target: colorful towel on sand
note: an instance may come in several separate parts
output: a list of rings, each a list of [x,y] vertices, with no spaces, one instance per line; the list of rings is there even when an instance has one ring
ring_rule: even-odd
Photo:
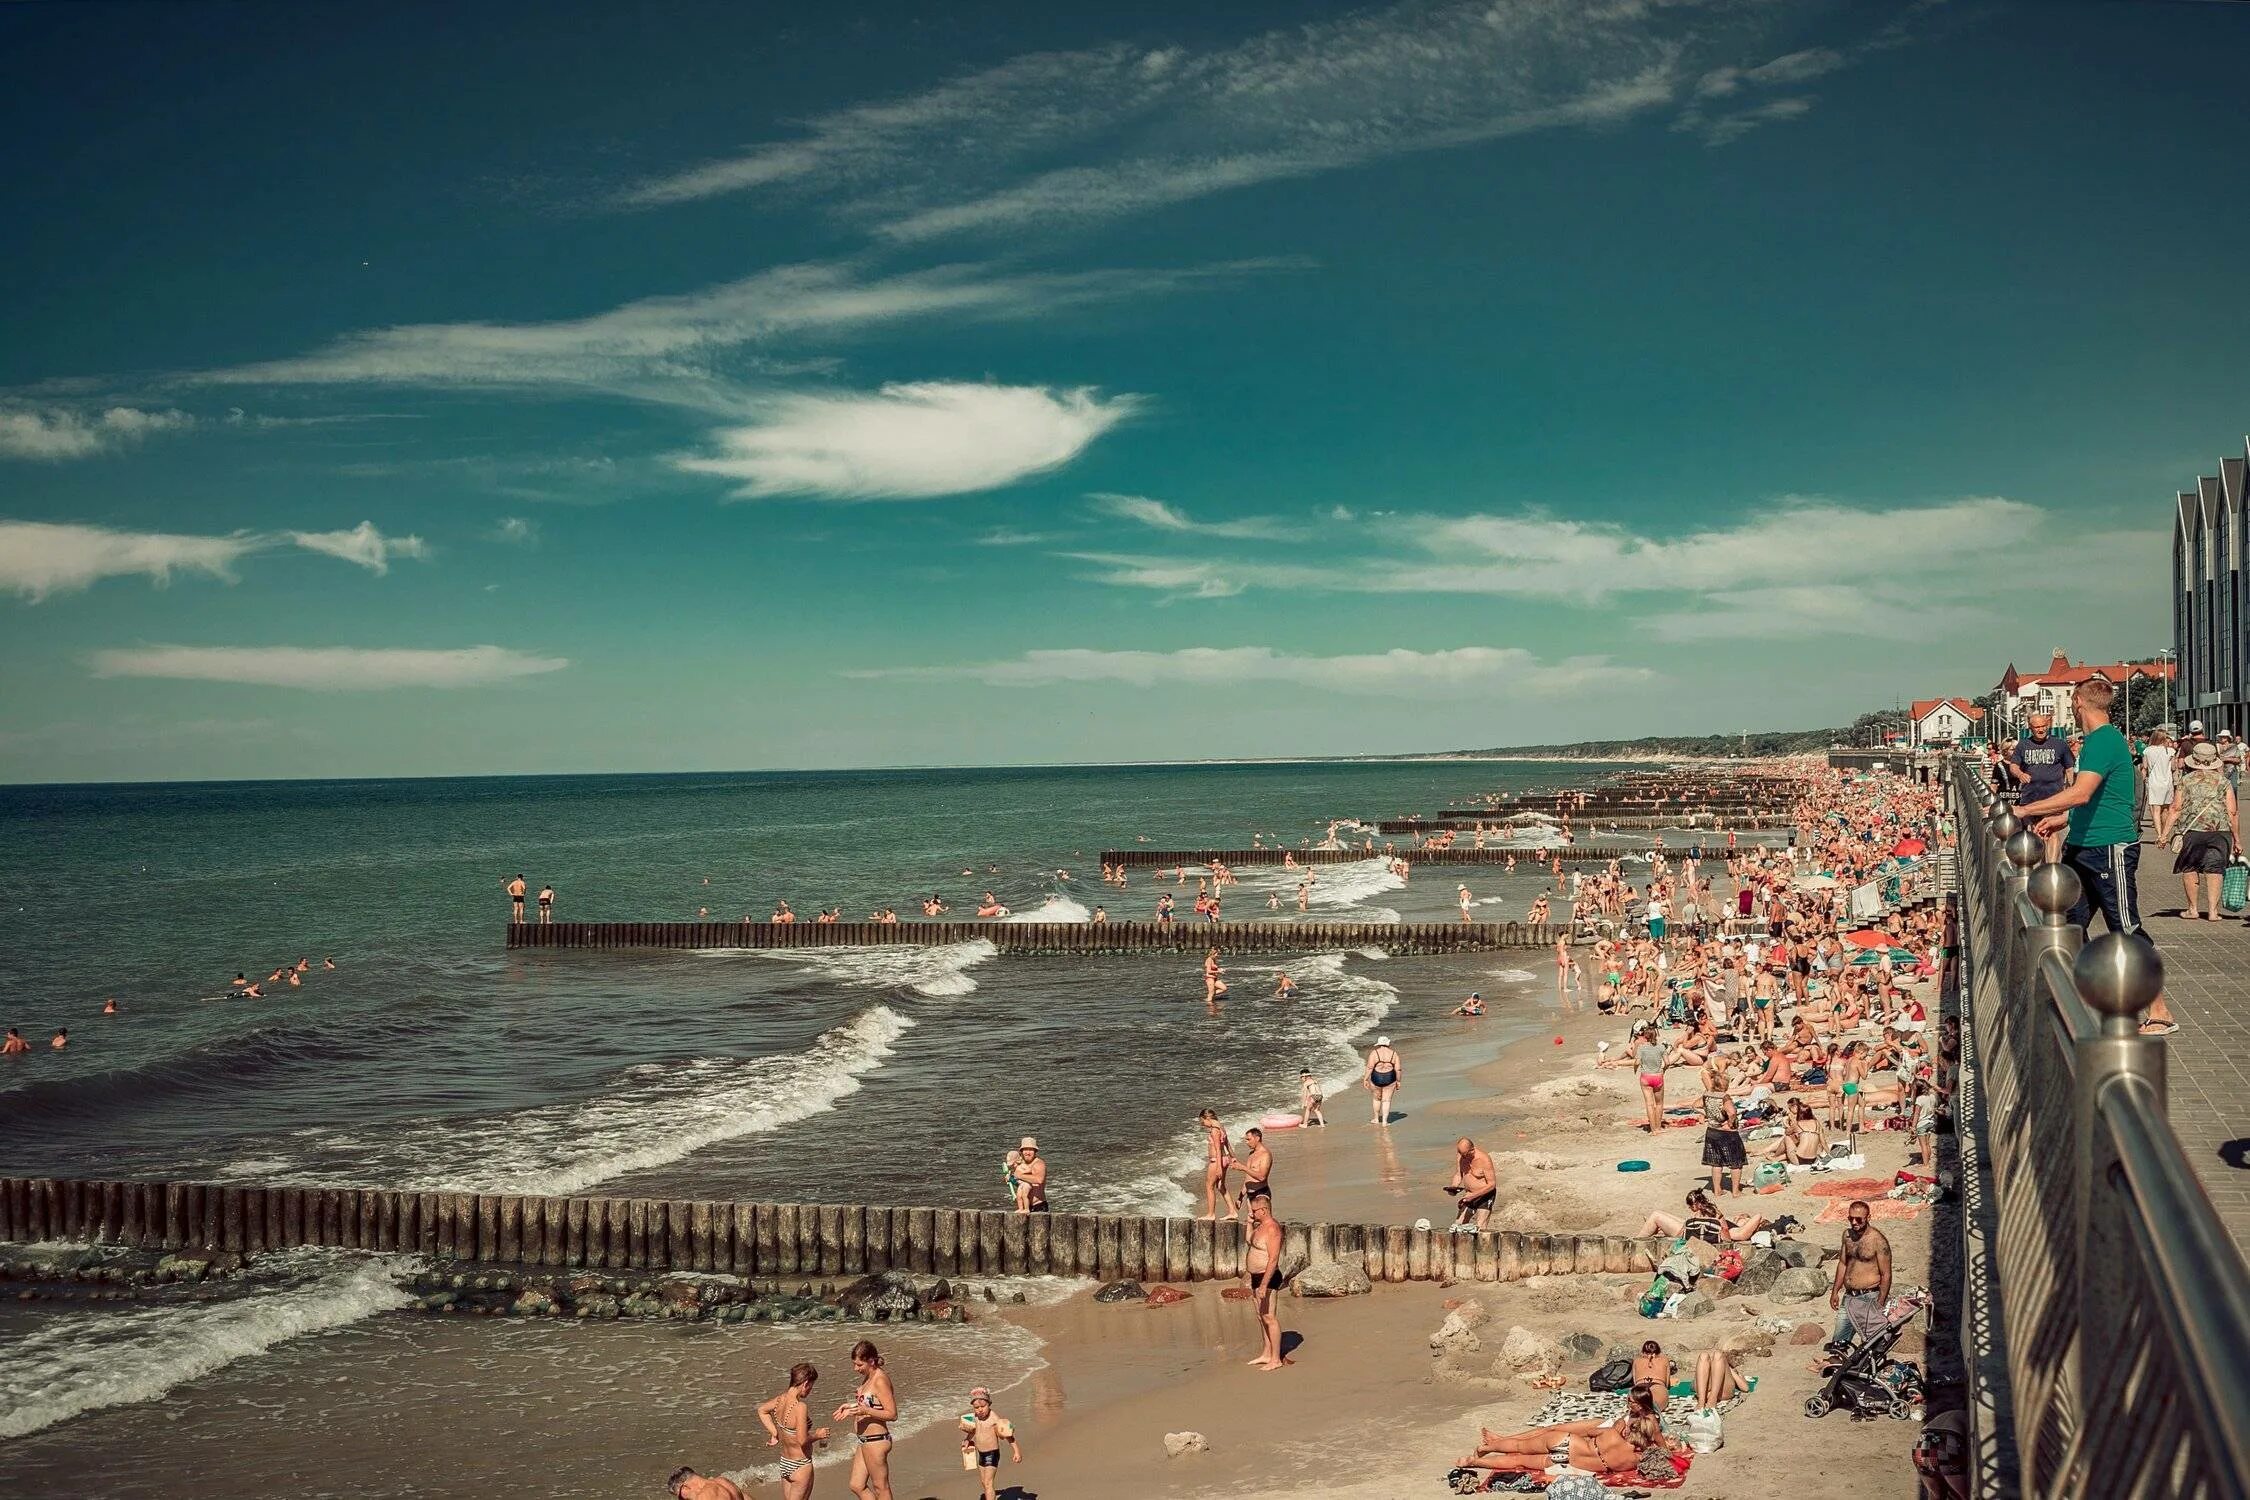
[[[1685,1484],[1685,1472],[1677,1470],[1669,1480],[1651,1481],[1635,1470],[1612,1471],[1596,1476],[1574,1474],[1551,1481],[1543,1475],[1493,1473],[1458,1467],[1447,1476],[1453,1493],[1504,1493],[1537,1494],[1548,1492],[1552,1485],[1558,1494],[1564,1488],[1577,1489],[1570,1481],[1582,1481],[1589,1477],[1604,1490],[1627,1491],[1680,1488]]]
[[[1587,1421],[1612,1421],[1627,1415],[1628,1397],[1624,1392],[1567,1392],[1552,1397],[1534,1416],[1526,1427],[1537,1428]],[[1738,1395],[1716,1408],[1723,1414],[1730,1413],[1747,1398]],[[1691,1402],[1676,1401],[1667,1410],[1674,1415],[1689,1409]]]
[[[1873,1198],[1882,1196],[1892,1185],[1891,1181],[1879,1178],[1853,1178],[1840,1181],[1823,1181],[1812,1184],[1806,1190],[1809,1195],[1822,1197]]]
[[[1913,1219],[1919,1216],[1921,1204],[1888,1200],[1877,1196],[1867,1204],[1871,1219]],[[1851,1200],[1833,1199],[1826,1205],[1816,1219],[1816,1223],[1838,1223],[1846,1220]]]

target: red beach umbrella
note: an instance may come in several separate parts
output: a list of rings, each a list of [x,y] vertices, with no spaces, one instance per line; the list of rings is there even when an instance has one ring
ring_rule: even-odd
[[[1899,841],[1892,850],[1893,855],[1904,857],[1922,855],[1928,847],[1924,841],[1914,838],[1906,838]]]
[[[1889,947],[1891,940],[1887,934],[1873,929],[1863,929],[1846,934],[1843,941],[1853,946],[1866,949],[1877,949]]]

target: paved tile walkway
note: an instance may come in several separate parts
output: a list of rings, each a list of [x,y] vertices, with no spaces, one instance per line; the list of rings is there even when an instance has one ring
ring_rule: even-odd
[[[2178,916],[2184,899],[2167,850],[2151,845],[2143,848],[2139,888],[2145,921],[2166,962],[2166,996],[2182,1029],[2171,1037],[2168,1070],[2170,1120],[2239,1248],[2250,1257],[2250,921],[2189,922]]]

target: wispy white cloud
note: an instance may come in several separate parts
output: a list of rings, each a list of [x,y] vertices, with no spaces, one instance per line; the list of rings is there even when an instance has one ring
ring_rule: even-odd
[[[67,407],[0,406],[0,457],[45,461],[85,458],[131,445],[155,434],[183,430],[194,425],[193,416],[175,409],[152,410],[120,405],[96,411],[81,411]]]
[[[537,523],[527,518],[511,516],[502,518],[493,530],[494,538],[502,542],[522,546],[536,545],[540,537],[540,529]]]
[[[309,647],[206,647],[158,645],[94,652],[88,660],[94,676],[186,680],[339,692],[386,690],[413,687],[452,689],[481,686],[562,670],[570,664],[567,658],[538,655],[492,645],[452,649]]]
[[[1239,539],[1287,539],[1301,533],[1273,517],[1250,517],[1218,522],[1198,521],[1164,501],[1141,496],[1096,491],[1088,497],[1106,514],[1165,532]]]
[[[1956,573],[1980,555],[2017,548],[2046,518],[2037,507],[1995,496],[1925,506],[1860,509],[1819,498],[1786,497],[1762,504],[1748,521],[1664,538],[1609,524],[1561,519],[1541,514],[1395,517],[1367,530],[1368,556],[1344,564],[1298,564],[1204,557],[1182,561],[1131,554],[1071,553],[1070,557],[1102,566],[1094,582],[1219,598],[1250,588],[1382,593],[1446,593],[1598,600],[1617,595],[1775,587]]]
[[[1023,56],[904,98],[845,109],[807,122],[803,135],[632,185],[622,203],[642,207],[752,190],[817,190],[892,241],[924,240],[969,231],[1102,219],[1248,186],[1526,132],[1612,123],[1670,102],[1681,85],[1688,5],[1651,6],[1644,0],[1413,0],[1389,8],[1265,32],[1220,48],[1110,46]],[[1072,153],[1090,158],[1067,168],[1038,165]]]
[[[1090,390],[930,382],[890,385],[873,394],[824,395],[798,394],[777,398],[754,422],[715,433],[719,454],[677,459],[679,468],[742,481],[733,494],[743,499],[795,495],[844,500],[914,499],[995,489],[1066,464],[1094,440],[1139,409],[1141,399],[1127,394],[1105,398]]]
[[[1745,521],[1667,537],[1542,515],[1400,516],[1367,528],[1351,562],[1281,563],[1247,558],[1070,552],[1064,558],[1092,565],[1087,581],[1154,592],[1168,600],[1225,598],[1249,591],[1481,595],[1647,608],[1635,621],[1655,639],[1672,642],[1862,636],[1905,641],[1954,639],[2000,623],[1994,608],[2003,599],[2026,605],[2064,595],[2128,609],[2130,592],[2161,573],[2166,537],[2159,530],[2083,534],[2039,507],[1997,496],[1919,506],[1858,507],[1823,498],[1788,497],[1762,505]]]
[[[1096,565],[1099,571],[1085,576],[1086,580],[1116,586],[1156,590],[1176,597],[1221,598],[1239,594],[1250,585],[1242,573],[1255,574],[1255,581],[1264,586],[1287,586],[1279,582],[1288,570],[1268,567],[1238,570],[1210,562],[1094,552],[1064,553],[1067,558]]]
[[[215,536],[120,531],[92,525],[0,521],[0,588],[37,602],[53,594],[80,591],[105,578],[139,575],[161,585],[169,582],[174,571],[197,573],[231,583],[239,559],[270,545],[267,539],[250,533]]]
[[[12,592],[35,603],[57,593],[76,592],[111,577],[143,576],[160,585],[169,583],[175,570],[233,583],[236,564],[246,557],[290,545],[358,564],[378,574],[386,573],[391,557],[427,557],[430,550],[419,536],[387,537],[366,520],[350,530],[327,532],[237,532],[225,535],[197,535],[127,531],[91,525],[0,520],[0,591]]]
[[[1026,532],[1015,528],[1003,526],[994,528],[976,539],[976,545],[990,547],[1012,547],[1048,544],[1058,540],[1058,535],[1051,533]]]
[[[780,267],[696,292],[638,299],[589,316],[528,323],[463,322],[407,325],[356,332],[309,354],[204,372],[189,378],[211,384],[333,385],[346,384],[492,388],[561,387],[597,391],[731,417],[746,414],[760,389],[833,363],[785,357],[792,341],[940,317],[1006,320],[1043,315],[1065,307],[1146,294],[1294,266],[1290,261],[1253,261],[1176,270],[1000,271],[977,265],[949,265],[866,280],[847,264],[803,264]]]
[[[1646,669],[1615,664],[1603,656],[1580,656],[1547,663],[1522,648],[1472,646],[1432,651],[1397,649],[1376,653],[1319,656],[1288,654],[1268,647],[1190,648],[1174,651],[1067,649],[1033,650],[1011,659],[958,665],[871,669],[847,674],[859,678],[970,679],[997,686],[1036,687],[1076,683],[1116,683],[1145,688],[1174,685],[1212,687],[1267,682],[1292,684],[1340,693],[1415,696],[1461,690],[1539,697],[1634,684],[1652,676]]]
[[[1797,87],[1852,66],[1858,59],[1903,44],[1907,34],[1896,23],[1845,52],[1825,46],[1794,51],[1755,65],[1723,65],[1705,72],[1696,82],[1688,102],[1671,123],[1671,130],[1697,135],[1710,147],[1724,146],[1765,125],[1799,118],[1811,112],[1816,97],[1803,94],[1772,96],[1772,91]]]
[[[296,546],[355,563],[378,575],[387,574],[391,557],[425,559],[430,555],[428,546],[419,535],[387,536],[376,529],[371,521],[363,521],[357,526],[347,530],[324,532],[293,531],[286,534]]]

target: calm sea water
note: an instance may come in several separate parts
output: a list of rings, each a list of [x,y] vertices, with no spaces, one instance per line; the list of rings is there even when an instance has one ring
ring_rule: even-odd
[[[1194,958],[997,958],[989,946],[767,954],[505,952],[506,877],[555,884],[562,918],[669,919],[839,906],[852,918],[885,904],[912,918],[933,890],[965,913],[988,887],[1025,917],[1146,916],[1157,892],[1149,871],[1121,892],[1097,879],[1102,848],[1224,846],[1321,839],[1330,819],[1433,810],[1484,790],[1584,782],[1585,765],[1334,764],[0,788],[0,994],[37,1053],[0,1062],[0,1171],[900,1203],[1001,1204],[1000,1159],[1018,1135],[1037,1134],[1051,1161],[1057,1208],[1186,1212],[1195,1110],[1211,1104],[1233,1119],[1293,1103],[1299,1067],[1341,1081],[1370,1036],[1440,1017],[1472,975],[1499,1005],[1537,994],[1537,955],[1492,955],[1440,964],[1332,951],[1230,969],[1235,994],[1219,1017],[1206,1013]],[[125,1432],[129,1406],[320,1329],[347,1329],[389,1301],[384,1277],[339,1264],[205,1328],[189,1314],[72,1314],[33,1329],[0,1381],[0,1437],[46,1428],[98,1407]],[[1313,917],[1444,919],[1454,914],[1452,871],[1400,883],[1375,862],[1321,870]],[[1478,870],[1466,875],[1489,914],[1520,913],[1543,882]],[[271,985],[261,1002],[226,995],[237,971],[259,978],[303,955],[314,963],[301,988]],[[1229,917],[1264,916],[1267,890],[1288,894],[1294,877],[1247,871]],[[1302,986],[1294,1004],[1268,999],[1277,966]],[[44,1047],[57,1026],[73,1038],[60,1055]]]

